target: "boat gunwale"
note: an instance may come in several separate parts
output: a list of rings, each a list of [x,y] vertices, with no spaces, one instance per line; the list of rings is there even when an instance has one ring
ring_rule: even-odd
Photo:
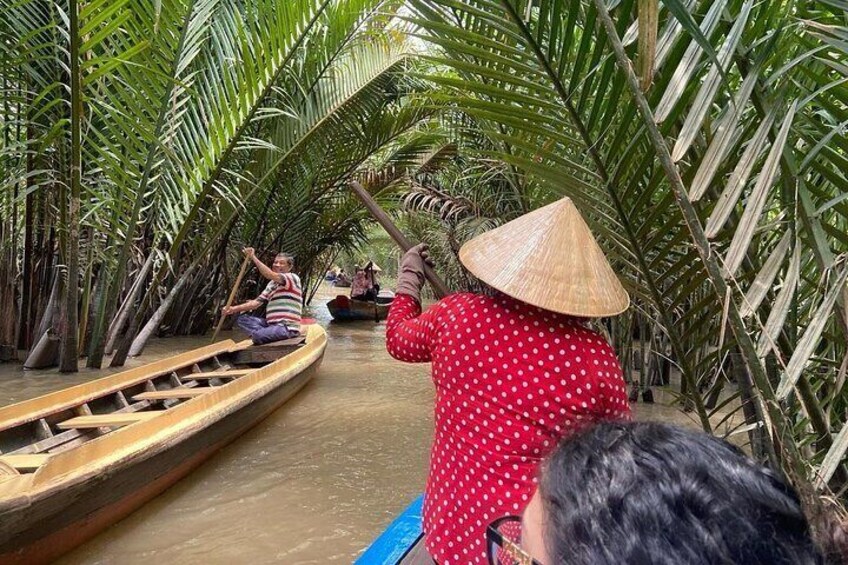
[[[417,544],[422,542],[423,533],[422,529],[423,495],[419,495],[401,511],[384,530],[380,533],[354,562],[353,565],[374,565],[401,564]]]
[[[0,407],[0,431],[35,421],[55,413],[76,407],[146,381],[166,375],[178,369],[210,358],[216,355],[240,350],[250,346],[250,341],[236,343],[230,338],[199,348],[191,350],[137,367],[58,390],[37,397]]]

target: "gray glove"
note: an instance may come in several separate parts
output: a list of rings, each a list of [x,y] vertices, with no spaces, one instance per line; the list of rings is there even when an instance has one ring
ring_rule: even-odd
[[[425,281],[425,273],[424,275],[425,264],[433,267],[433,263],[429,256],[428,245],[424,243],[421,243],[408,250],[402,258],[400,271],[397,282],[396,293],[410,296],[420,303],[420,293]]]

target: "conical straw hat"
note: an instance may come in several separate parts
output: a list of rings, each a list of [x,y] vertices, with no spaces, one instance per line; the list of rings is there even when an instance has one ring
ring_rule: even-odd
[[[460,260],[471,273],[490,286],[518,300],[551,311],[581,317],[601,317],[619,314],[629,307],[629,297],[608,262],[578,210],[569,198],[563,198],[480,235],[465,243],[460,250]]]

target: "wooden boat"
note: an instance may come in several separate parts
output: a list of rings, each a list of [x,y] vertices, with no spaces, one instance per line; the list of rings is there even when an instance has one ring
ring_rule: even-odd
[[[355,300],[343,295],[340,295],[327,303],[327,307],[333,319],[340,322],[351,321],[378,321],[386,319],[389,309],[391,303],[378,303],[367,301]]]
[[[256,347],[248,341],[238,343],[226,340],[137,368],[0,409],[0,563],[44,563],[56,558],[143,505],[278,408],[309,381],[321,363],[327,339],[321,326],[309,325],[305,337]]]
[[[422,515],[423,496],[419,496],[416,500],[405,509],[367,549],[356,561],[354,565],[411,565],[422,562],[417,559],[416,550],[423,544]]]

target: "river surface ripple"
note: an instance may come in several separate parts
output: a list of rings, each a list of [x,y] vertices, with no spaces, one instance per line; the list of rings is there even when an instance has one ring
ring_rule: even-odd
[[[324,304],[334,293],[332,289],[322,289],[311,313],[328,329],[329,341],[321,368],[312,382],[274,414],[221,451],[160,496],[61,560],[62,564],[147,564],[157,561],[179,563],[271,563],[312,564],[350,563],[424,487],[432,430],[433,389],[429,379],[429,364],[406,365],[390,359],[384,347],[385,323],[331,324]],[[17,364],[0,365],[0,404],[9,404],[109,374],[105,371],[82,370],[78,375],[59,375],[55,370],[23,372]],[[170,338],[152,341],[141,358],[130,361],[128,368],[207,344],[209,338]],[[649,406],[635,406],[639,418],[672,420],[692,426],[692,420],[673,408],[657,404]]]

